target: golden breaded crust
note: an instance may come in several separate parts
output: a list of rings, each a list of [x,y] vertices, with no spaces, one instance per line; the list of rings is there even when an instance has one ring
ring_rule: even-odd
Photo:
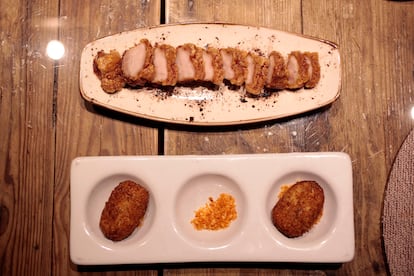
[[[222,57],[219,50],[217,48],[209,47],[206,50],[207,54],[211,55],[212,57],[212,65],[214,70],[214,74],[212,82],[217,85],[220,85],[223,81],[224,77],[223,62]]]
[[[232,67],[233,70],[235,74],[234,78],[229,81],[234,85],[240,86],[243,85],[246,79],[247,73],[247,63],[246,59],[249,52],[241,50],[240,49],[234,48],[233,54]]]
[[[108,54],[100,50],[95,58],[94,57],[93,68],[95,73],[101,81],[101,86],[104,91],[108,93],[114,93],[122,89],[125,85],[125,80],[122,74],[121,63],[122,65],[122,59],[119,53],[115,50],[111,50]]]
[[[234,85],[239,86],[243,85],[246,79],[247,73],[247,60],[246,60],[248,53],[249,52],[236,48],[229,47],[227,48],[220,49],[220,51],[232,56],[231,68],[234,72],[234,76],[230,79],[229,78],[230,83]]]
[[[182,47],[186,50],[190,52],[190,58],[191,62],[194,67],[195,74],[194,79],[195,80],[203,80],[205,75],[204,68],[203,53],[203,49],[200,47],[198,47],[194,44],[190,43],[186,43],[178,47]]]
[[[289,238],[298,237],[309,231],[318,220],[322,213],[324,201],[324,192],[317,182],[313,181],[300,181],[291,186],[283,195],[276,204],[273,209],[271,214],[273,223],[279,231]]]
[[[118,241],[125,239],[140,225],[142,219],[145,215],[149,199],[149,193],[144,187],[132,181],[127,180],[120,183],[112,192],[102,212],[99,226],[106,237],[111,240]]]
[[[288,80],[287,75],[287,70],[285,61],[283,57],[280,53],[276,51],[272,51],[269,56],[269,59],[273,59],[274,66],[273,67],[270,73],[270,77],[266,86],[273,89],[285,89],[287,85]]]
[[[288,54],[288,65],[289,63],[291,58],[297,59],[296,60],[298,64],[298,73],[294,74],[288,70],[287,69],[288,79],[287,88],[292,89],[298,89],[303,87],[305,83],[309,80],[309,76],[308,71],[309,65],[306,61],[305,56],[302,52],[296,51],[294,51]]]
[[[266,79],[268,72],[269,63],[267,58],[258,55],[254,53],[249,53],[248,55],[253,58],[254,68],[253,77],[252,82],[248,84],[247,82],[245,85],[247,93],[248,92],[253,95],[259,95],[262,91],[266,81]]]
[[[155,71],[154,65],[152,63],[153,52],[153,48],[150,42],[146,39],[141,39],[140,42],[141,43],[145,46],[145,57],[143,67],[142,69],[137,75],[133,76],[128,76],[124,73],[124,69],[122,70],[124,74],[126,80],[129,85],[134,86],[143,86],[148,83],[152,81],[154,77]],[[122,58],[124,59],[125,55],[128,51],[125,51]]]
[[[167,63],[167,67],[168,75],[167,79],[162,82],[162,85],[167,86],[172,86],[176,85],[177,80],[178,76],[178,70],[177,66],[175,62],[176,58],[176,48],[166,44],[163,44],[158,46],[160,49],[164,51]]]
[[[312,74],[309,76],[309,80],[305,83],[305,87],[308,88],[314,88],[318,83],[320,79],[320,71],[319,56],[317,52],[305,52],[304,54],[307,59],[309,60],[310,64],[310,70]]]

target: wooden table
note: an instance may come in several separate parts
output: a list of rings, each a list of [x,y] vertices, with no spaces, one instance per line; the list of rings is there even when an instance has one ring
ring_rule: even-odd
[[[385,275],[387,271],[381,237],[381,215],[384,190],[393,161],[402,142],[413,126],[411,111],[414,105],[414,1],[319,1],[314,0],[242,1],[182,1],[178,0],[164,1],[108,1],[58,1],[18,0],[14,2],[0,0],[0,262],[0,275],[76,275],[86,271],[108,275],[114,271],[120,275],[210,275],[214,274],[249,275],[294,274]],[[341,151],[350,154],[353,166],[355,239],[356,248],[354,261],[340,265],[259,263],[243,264],[200,264],[88,267],[78,267],[70,262],[69,252],[70,184],[69,174],[72,159],[78,156],[111,155],[157,155],[310,152],[313,151]],[[104,36],[141,27],[169,23],[198,21],[211,22],[227,22],[262,26],[319,37],[338,43],[342,57],[342,86],[340,98],[327,108],[295,117],[231,129],[211,128],[207,130],[172,126],[139,119],[91,106],[79,96],[79,63],[81,50],[88,42]],[[62,59],[55,62],[44,53],[49,40],[60,40],[67,51]]]

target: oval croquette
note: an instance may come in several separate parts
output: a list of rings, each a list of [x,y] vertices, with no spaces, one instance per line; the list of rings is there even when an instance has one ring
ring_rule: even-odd
[[[324,192],[317,182],[313,181],[301,181],[296,183],[284,192],[282,196],[273,208],[271,213],[272,221],[276,228],[287,237],[292,238],[298,237],[309,231],[318,220],[322,213],[324,202]]]
[[[131,235],[131,234],[140,224],[146,212],[149,199],[149,193],[144,187],[132,181],[128,180],[120,183],[112,192],[102,212],[99,225],[101,230],[106,238],[115,241],[119,241],[124,239]]]

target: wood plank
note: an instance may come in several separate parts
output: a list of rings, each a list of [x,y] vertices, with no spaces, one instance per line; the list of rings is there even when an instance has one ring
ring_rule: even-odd
[[[376,132],[377,126],[384,128],[384,144],[370,148],[369,161],[376,158],[375,151],[384,151],[385,157],[385,170],[379,179],[375,180],[377,193],[372,204],[368,208],[367,216],[372,209],[383,210],[383,193],[395,158],[404,140],[414,126],[414,121],[412,116],[414,89],[414,2],[386,1],[379,4],[375,3],[375,16],[373,21],[374,31],[374,63],[373,67],[374,73],[373,94],[381,93],[383,98],[381,117],[385,119],[381,127],[376,121],[372,130]],[[375,255],[370,249],[367,254],[371,254],[381,260],[373,260],[372,265],[374,269],[382,264],[380,255],[383,249],[377,239]],[[377,220],[367,222],[365,228],[374,229],[376,234],[381,236],[382,232]],[[378,211],[373,214],[382,222],[381,217],[382,213]],[[373,188],[367,184],[364,192],[369,191]],[[369,238],[370,245],[377,236]],[[372,179],[366,179],[366,183],[372,183]],[[371,135],[369,144],[374,144]],[[374,168],[370,165],[369,169]]]
[[[54,77],[53,62],[45,56],[46,43],[57,35],[57,27],[47,25],[47,18],[55,17],[58,12],[57,2],[47,3],[40,1],[1,1],[0,6],[0,127],[0,170],[5,176],[0,182],[0,275],[38,275],[51,273],[51,266],[53,198],[53,182],[54,168],[53,160],[55,153],[54,141],[55,137],[53,121],[53,81]]]
[[[392,164],[399,149],[404,140],[414,126],[413,108],[414,84],[414,11],[414,1],[400,2],[386,1],[377,6],[375,11],[377,15],[374,19],[373,25],[377,27],[374,30],[375,38],[374,43],[374,56],[376,57],[374,67],[376,77],[374,82],[375,92],[380,91],[385,94],[384,99],[385,105],[383,106],[382,115],[385,119],[384,129],[386,134],[385,139],[386,166],[389,172]]]
[[[60,8],[60,28],[59,36],[67,50],[67,55],[60,62],[58,73],[57,106],[56,161],[55,189],[54,234],[53,262],[54,274],[68,274],[75,275],[82,271],[128,270],[119,274],[139,275],[156,274],[156,270],[128,271],[132,268],[116,267],[78,267],[70,262],[69,255],[69,211],[70,205],[69,190],[69,172],[71,160],[75,157],[89,155],[152,155],[158,153],[158,130],[147,123],[131,117],[112,112],[86,104],[81,98],[79,90],[79,65],[81,49],[89,42],[102,37],[120,32],[150,25],[159,24],[160,14],[160,1],[104,1],[76,1],[62,2]]]
[[[330,150],[344,151],[348,153],[353,161],[354,181],[354,195],[356,248],[355,257],[353,261],[342,266],[339,272],[346,275],[369,273],[373,271],[377,274],[387,274],[382,254],[379,223],[381,213],[382,195],[387,172],[385,165],[384,139],[384,130],[383,125],[386,118],[377,115],[383,112],[385,94],[375,86],[376,79],[383,74],[373,66],[378,61],[375,52],[375,42],[378,38],[373,31],[374,11],[379,3],[372,1],[327,1],[322,3],[318,1],[305,1],[303,6],[304,30],[312,34],[319,34],[335,41],[340,45],[342,57],[342,92],[340,100],[334,106],[327,122],[329,126],[329,138]],[[375,132],[375,139],[370,139]],[[324,17],[316,16],[324,13]]]
[[[412,127],[412,121],[407,120],[411,106],[410,99],[413,95],[412,64],[403,61],[413,60],[413,16],[407,10],[413,10],[413,3],[395,3],[391,1],[378,2],[342,1],[327,1],[321,5],[321,1],[305,1],[303,9],[304,23],[304,32],[318,33],[339,43],[343,58],[343,82],[342,95],[334,114],[329,121],[331,131],[330,140],[334,150],[343,150],[349,153],[353,159],[356,238],[356,253],[354,261],[344,265],[341,271],[345,274],[357,274],[374,272],[379,275],[386,274],[381,241],[381,216],[384,187],[397,150]],[[325,17],[315,16],[325,13]]]
[[[263,1],[257,0],[251,1],[243,0],[244,1],[231,0],[196,1],[176,0],[166,1],[166,23],[187,22],[225,22],[239,24],[244,24],[271,27],[282,30],[301,33],[301,25],[300,18],[301,14],[300,5],[300,1],[296,0],[292,1],[275,1],[267,0]]]

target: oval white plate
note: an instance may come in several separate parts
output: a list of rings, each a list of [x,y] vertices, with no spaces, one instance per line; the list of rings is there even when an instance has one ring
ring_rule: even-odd
[[[328,41],[261,27],[225,24],[201,24],[162,25],[157,27],[139,29],[121,33],[100,39],[90,43],[85,47],[82,53],[80,67],[80,90],[84,99],[97,105],[128,114],[153,120],[183,124],[206,125],[221,125],[242,124],[280,118],[298,114],[319,108],[329,104],[339,97],[341,81],[340,56],[337,45]],[[295,91],[277,91],[266,97],[254,98],[245,97],[244,87],[234,91],[222,84],[217,90],[212,90],[206,87],[194,87],[176,86],[171,95],[167,96],[165,91],[153,88],[130,89],[126,88],[114,94],[105,93],[100,86],[100,82],[93,71],[93,60],[97,53],[102,50],[108,52],[112,49],[118,50],[121,54],[127,49],[138,43],[142,38],[146,38],[152,43],[165,43],[176,46],[186,43],[193,43],[201,47],[209,45],[219,48],[226,47],[237,47],[249,51],[257,50],[266,55],[274,49],[286,57],[288,53],[295,50],[302,51],[318,52],[321,66],[321,80],[314,89],[302,89]]]
[[[108,157],[81,157],[73,160],[71,170],[70,196],[71,200],[70,245],[70,256],[74,263],[83,265],[104,264],[195,262],[332,262],[336,263],[350,261],[354,255],[354,238],[352,180],[352,166],[349,156],[343,153],[289,153],[283,154],[223,155],[213,156],[130,156]],[[298,180],[316,180],[324,190],[325,200],[322,218],[309,232],[298,238],[290,239],[281,234],[271,223],[271,211],[278,199],[278,195],[284,185],[295,183]],[[119,242],[112,242],[104,237],[99,227],[99,221],[102,210],[114,187],[122,181],[128,179],[136,181],[147,188],[150,194],[149,206],[141,226],[128,238]],[[227,229],[216,231],[198,231],[190,224],[195,211],[206,204],[209,197],[217,198],[221,192],[231,194],[235,199],[238,217]]]

